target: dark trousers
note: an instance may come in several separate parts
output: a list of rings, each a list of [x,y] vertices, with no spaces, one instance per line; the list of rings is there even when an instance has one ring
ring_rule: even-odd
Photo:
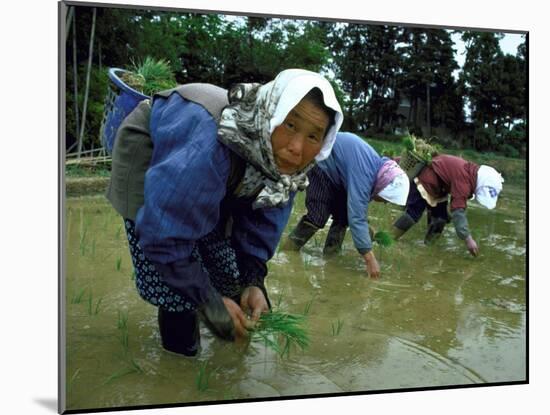
[[[305,201],[307,212],[301,219],[296,227],[289,236],[296,248],[300,248],[315,234],[318,229],[323,228],[331,216],[333,220],[326,239],[323,251],[326,254],[334,253],[339,251],[343,242],[348,224],[347,209],[347,195],[344,188],[339,188],[333,184],[325,173],[317,166],[312,169],[308,174],[309,184],[306,191],[306,199]]]
[[[448,201],[440,202],[434,207],[430,206],[424,198],[423,199],[415,183],[411,180],[409,193],[406,208],[406,215],[404,215],[393,225],[405,231],[412,225],[411,218],[416,224],[420,219],[427,208],[427,230],[424,241],[427,245],[436,240],[442,233],[445,226],[450,220],[447,207]],[[411,219],[406,218],[407,214]]]
[[[347,195],[345,189],[335,186],[321,168],[316,166],[308,173],[309,185],[306,190],[306,196],[305,203],[307,212],[304,218],[318,228],[323,228],[331,215],[334,222],[342,226],[348,226],[347,209]]]
[[[425,209],[428,209],[428,226],[436,218],[444,220],[446,224],[449,220],[449,217],[447,209],[448,202],[446,201],[439,203],[434,207],[429,205],[419,192],[415,183],[411,181],[406,208],[406,212],[416,223],[420,220]]]
[[[177,291],[169,286],[163,281],[163,277],[145,255],[138,242],[134,222],[129,219],[124,219],[130,251],[135,272],[135,282],[138,292],[143,299],[158,307],[158,321],[162,344],[165,349],[170,351],[188,356],[193,356],[197,354],[200,343],[198,314],[195,306],[190,299],[186,298],[184,293]],[[222,295],[232,298],[238,302],[239,286],[239,271],[235,253],[228,240],[217,232],[213,231],[197,242],[196,248],[193,252],[193,258],[199,261],[215,289]]]

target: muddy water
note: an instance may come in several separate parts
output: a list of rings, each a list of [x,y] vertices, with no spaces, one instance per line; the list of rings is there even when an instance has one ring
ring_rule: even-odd
[[[78,409],[223,400],[482,383],[521,381],[526,379],[526,216],[525,193],[520,187],[507,186],[496,211],[488,211],[473,204],[467,209],[470,225],[481,252],[479,258],[471,258],[449,225],[436,245],[429,247],[423,245],[424,219],[398,243],[388,248],[374,247],[381,265],[382,279],[375,281],[366,278],[362,260],[355,251],[348,232],[342,254],[326,259],[321,253],[326,230],[319,232],[300,253],[278,251],[269,265],[268,290],[273,303],[288,312],[303,313],[310,303],[308,322],[311,345],[306,351],[295,350],[284,360],[261,344],[237,345],[221,342],[202,329],[202,351],[197,359],[182,358],[161,350],[156,324],[156,309],[139,298],[134,287],[133,272],[121,220],[102,197],[74,198],[67,201],[66,270],[67,382],[68,409]],[[370,208],[371,222],[379,229],[388,229],[399,210],[377,203]],[[303,213],[303,198],[298,198],[286,235]]]

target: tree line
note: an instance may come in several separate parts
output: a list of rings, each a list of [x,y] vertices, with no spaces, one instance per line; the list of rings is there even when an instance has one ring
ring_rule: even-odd
[[[169,61],[178,83],[207,82],[227,88],[237,82],[269,82],[280,70],[296,67],[324,73],[334,86],[345,115],[345,129],[367,136],[398,140],[405,131],[438,141],[445,146],[495,152],[513,157],[526,156],[527,49],[525,39],[516,56],[503,54],[498,43],[503,34],[475,31],[461,31],[460,35],[465,44],[465,63],[460,69],[453,49],[452,31],[446,29],[259,17],[235,17],[218,14],[179,13],[163,11],[74,6],[66,36],[66,81],[67,146],[74,148],[80,133],[84,136],[83,147],[87,149],[101,147],[99,134],[108,82],[107,71],[109,67],[126,67],[149,56]]]

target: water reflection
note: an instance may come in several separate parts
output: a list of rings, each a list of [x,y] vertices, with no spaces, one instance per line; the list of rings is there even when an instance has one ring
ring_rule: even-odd
[[[269,264],[268,290],[272,303],[287,311],[301,313],[309,309],[308,320],[311,345],[305,352],[293,351],[288,359],[283,359],[259,343],[243,351],[244,346],[222,343],[202,329],[202,349],[199,358],[188,359],[168,353],[161,349],[155,321],[157,310],[139,298],[134,287],[133,272],[121,220],[102,198],[69,199],[67,205],[67,286],[67,390],[70,409],[250,398],[464,384],[524,380],[526,375],[525,358],[525,276],[525,207],[523,190],[510,189],[503,197],[497,213],[474,208],[469,214],[470,224],[480,245],[480,257],[471,258],[449,227],[435,246],[427,247],[423,245],[424,229],[420,225],[412,229],[403,240],[389,248],[374,247],[382,269],[382,278],[376,281],[366,278],[363,261],[355,252],[349,234],[344,244],[342,254],[331,258],[323,258],[321,244],[312,239],[301,253],[279,251]],[[373,223],[379,229],[388,229],[400,210],[373,205]],[[202,367],[208,386],[199,390],[196,381]],[[288,230],[302,214],[299,200]],[[122,316],[127,316],[126,331],[120,328]],[[317,237],[324,240],[323,230]]]

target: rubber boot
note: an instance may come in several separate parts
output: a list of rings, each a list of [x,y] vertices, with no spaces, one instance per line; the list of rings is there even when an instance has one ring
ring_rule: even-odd
[[[397,219],[393,225],[392,234],[394,240],[397,240],[404,234],[416,223],[412,217],[409,214],[405,213]]]
[[[347,225],[340,224],[332,222],[324,245],[323,254],[327,255],[334,254],[340,252],[347,229]]]
[[[199,350],[200,342],[199,322],[197,313],[192,311],[182,312],[170,312],[158,307],[158,321],[162,344],[163,348],[171,352],[191,357],[196,356]]]
[[[319,228],[306,220],[302,217],[298,224],[290,234],[285,242],[282,247],[283,249],[299,251],[307,242],[319,229]]]
[[[447,222],[444,218],[437,218],[430,217],[429,224],[427,232],[425,236],[424,243],[427,245],[434,243],[441,235]]]

